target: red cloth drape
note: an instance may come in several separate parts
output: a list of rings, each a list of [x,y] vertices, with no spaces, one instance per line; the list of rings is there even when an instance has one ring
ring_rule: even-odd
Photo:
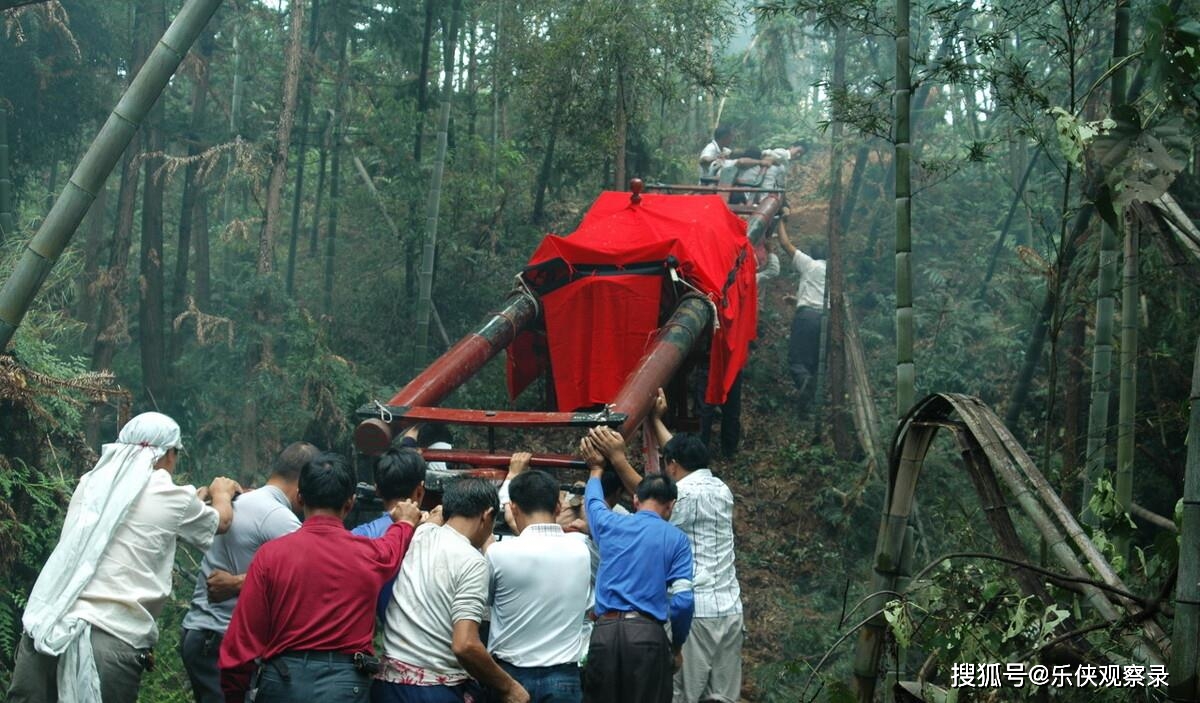
[[[755,337],[757,306],[754,256],[746,235],[746,226],[717,196],[644,194],[639,204],[631,204],[628,192],[605,192],[599,197],[571,236],[545,236],[522,275],[533,289],[546,288],[541,294],[549,353],[559,411],[610,402],[651,341],[658,324],[663,277],[669,275],[665,262],[673,262],[681,278],[702,292],[716,307],[719,325],[713,336],[706,401],[721,404],[747,358],[749,343]],[[514,370],[544,368],[531,345],[523,344],[509,349],[509,389],[518,392],[530,378]],[[545,273],[549,268],[557,271],[554,277]]]

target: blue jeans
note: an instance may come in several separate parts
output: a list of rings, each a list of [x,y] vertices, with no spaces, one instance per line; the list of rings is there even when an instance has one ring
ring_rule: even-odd
[[[503,661],[496,662],[511,676],[524,687],[529,694],[531,703],[580,703],[582,699],[582,689],[580,667],[574,663],[543,667],[518,667]]]
[[[262,703],[310,703],[317,701],[335,703],[369,703],[371,677],[359,672],[344,654],[316,651],[281,655],[266,663],[258,680],[258,696],[255,700]]]

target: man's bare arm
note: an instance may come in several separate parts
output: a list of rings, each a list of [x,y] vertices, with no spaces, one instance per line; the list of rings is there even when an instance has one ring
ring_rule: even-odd
[[[501,693],[504,703],[527,703],[531,699],[526,690],[513,678],[497,665],[480,640],[479,635],[479,624],[471,620],[458,620],[453,624],[452,651],[459,662],[471,677],[487,688],[493,689]]]

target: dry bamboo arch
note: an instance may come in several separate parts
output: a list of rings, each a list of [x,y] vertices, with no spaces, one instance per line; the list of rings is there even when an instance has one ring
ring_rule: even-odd
[[[1024,561],[1026,555],[1011,518],[1003,486],[1042,535],[1053,558],[1071,577],[1089,579],[1088,566],[1108,586],[1127,592],[1128,590],[1001,419],[978,398],[956,394],[931,394],[916,404],[902,420],[892,443],[888,485],[874,558],[867,612],[874,614],[860,632],[854,664],[854,679],[859,703],[869,703],[874,695],[886,624],[882,611],[909,566],[902,557],[918,478],[926,455],[939,429],[953,432],[973,484],[982,501],[986,517],[1006,557]],[[1131,616],[1141,620],[1141,632],[1125,636],[1137,660],[1149,664],[1164,664],[1171,644],[1165,632],[1152,618],[1140,617],[1143,604],[1130,598],[1116,596],[1092,585],[1083,585],[1084,594],[1097,613],[1110,623]],[[1018,570],[1015,576],[1023,591],[1049,603],[1051,599],[1042,580],[1030,571]]]

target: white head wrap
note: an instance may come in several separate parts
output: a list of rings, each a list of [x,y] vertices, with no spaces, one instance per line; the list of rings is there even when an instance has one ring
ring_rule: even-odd
[[[122,429],[116,443],[104,445],[102,455],[93,469],[82,476],[71,501],[58,544],[43,568],[31,592],[23,618],[23,625],[38,652],[59,657],[57,676],[59,699],[62,703],[81,703],[100,700],[100,686],[90,640],[91,624],[69,614],[79,595],[91,580],[99,562],[130,507],[145,487],[156,463],[169,449],[182,447],[180,428],[174,420],[162,413],[148,412],[134,417]]]

